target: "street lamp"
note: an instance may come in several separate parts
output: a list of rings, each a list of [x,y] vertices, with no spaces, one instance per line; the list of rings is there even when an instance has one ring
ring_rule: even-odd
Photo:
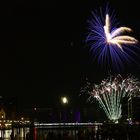
[[[64,96],[65,97],[61,97],[61,100],[63,104],[68,104],[68,98]]]
[[[61,97],[61,103],[63,104],[62,107],[62,108],[60,112],[60,123],[61,121],[65,123],[67,118],[66,115],[66,106],[64,105],[68,104],[68,98],[66,96],[62,96],[64,97]]]

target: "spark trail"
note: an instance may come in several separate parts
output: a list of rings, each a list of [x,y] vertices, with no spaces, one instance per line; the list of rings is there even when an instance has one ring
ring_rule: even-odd
[[[121,107],[121,100],[125,97],[137,97],[140,93],[140,82],[135,78],[131,76],[128,76],[128,77],[124,79],[119,75],[118,75],[115,77],[111,76],[104,80],[98,85],[97,84],[93,85],[92,85],[89,83],[86,85],[82,91],[83,93],[83,91],[89,94],[89,100],[92,101],[94,100],[92,99],[96,99],[101,107],[104,111],[109,120],[110,120],[113,122],[117,122],[121,117],[122,110]]]
[[[114,13],[108,10],[106,10],[106,12],[99,14],[98,12],[94,12],[92,13],[92,17],[89,21],[88,19],[88,31],[89,31],[86,39],[86,43],[89,45],[91,54],[92,54],[93,61],[95,61],[97,60],[101,67],[102,66],[109,67],[109,69],[112,69],[118,72],[119,71],[120,72],[124,67],[124,63],[127,64],[136,64],[137,66],[137,62],[134,57],[137,57],[138,55],[138,51],[136,50],[139,50],[138,44],[138,40],[134,38],[134,37],[127,34],[132,32],[132,29],[128,27],[123,26],[119,26],[114,14]]]

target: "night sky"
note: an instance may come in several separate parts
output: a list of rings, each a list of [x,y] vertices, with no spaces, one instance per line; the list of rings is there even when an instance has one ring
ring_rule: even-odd
[[[1,83],[0,90],[0,95],[14,96],[18,98],[21,105],[28,107],[29,106],[44,106],[56,104],[58,101],[60,96],[65,95],[69,96],[70,102],[74,104],[75,102],[82,104],[79,94],[80,88],[86,76],[91,82],[98,82],[106,76],[106,71],[98,68],[96,64],[92,63],[89,53],[84,41],[87,33],[87,20],[90,16],[92,10],[97,9],[106,3],[106,1],[94,0],[64,0],[20,0],[10,1],[11,2],[6,1],[0,4],[0,20],[1,26],[0,32],[1,36],[0,45],[0,60],[1,68],[0,79]],[[136,39],[140,40],[140,25],[139,4],[137,0],[130,1],[126,0],[121,1],[114,0],[113,2],[109,1],[109,5],[116,10],[118,20],[123,24],[130,27],[134,30]],[[131,73],[139,77],[139,70],[136,66],[125,71],[124,74]]]

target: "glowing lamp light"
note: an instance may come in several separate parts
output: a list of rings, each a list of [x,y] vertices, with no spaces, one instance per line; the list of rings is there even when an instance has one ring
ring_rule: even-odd
[[[61,100],[63,104],[67,104],[68,102],[68,101],[67,97],[62,97]]]

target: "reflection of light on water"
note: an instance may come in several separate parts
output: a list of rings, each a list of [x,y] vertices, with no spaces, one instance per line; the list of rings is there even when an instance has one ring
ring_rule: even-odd
[[[34,140],[36,140],[37,136],[37,128],[34,128]]]
[[[14,128],[14,137],[16,135],[20,135],[18,136],[24,138],[22,137],[26,137],[26,135],[29,131],[29,128],[19,128],[21,129]],[[10,137],[12,130],[10,129],[8,130],[0,130],[0,137],[6,138],[10,138]]]
[[[0,130],[0,137],[4,136],[4,138],[9,138],[12,131],[13,130]]]

